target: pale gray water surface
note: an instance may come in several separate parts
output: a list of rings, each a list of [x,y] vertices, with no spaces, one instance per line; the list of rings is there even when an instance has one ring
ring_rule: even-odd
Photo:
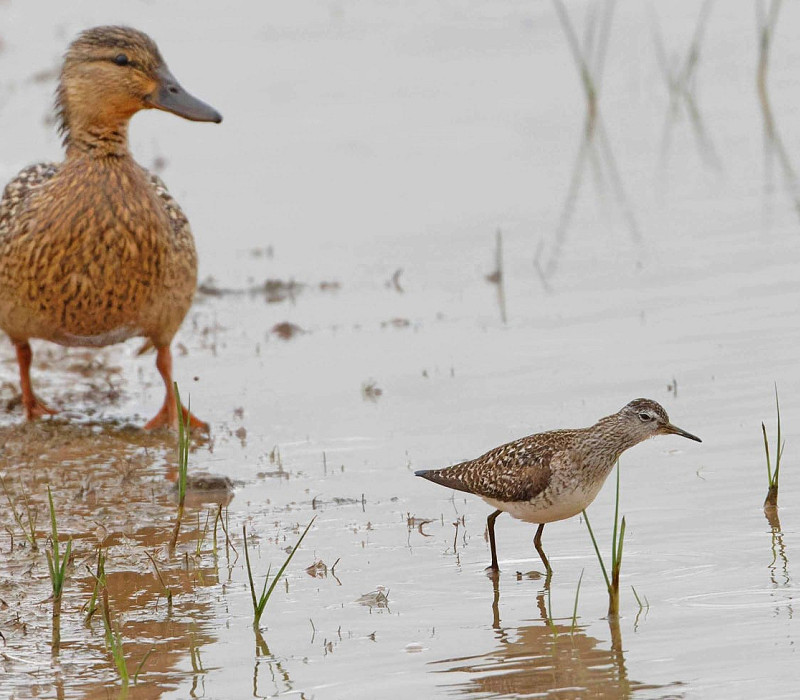
[[[74,536],[76,553],[63,600],[61,652],[51,657],[47,567],[43,556],[20,546],[21,533],[5,510],[0,538],[0,697],[116,697],[118,689],[99,620],[83,627],[96,545],[108,547],[109,592],[131,669],[153,648],[129,697],[594,697],[793,697],[797,687],[798,516],[800,229],[794,168],[800,161],[799,7],[786,2],[777,19],[768,73],[770,139],[756,86],[757,18],[752,2],[718,3],[707,18],[691,101],[679,96],[674,112],[659,64],[653,15],[642,2],[619,2],[612,17],[594,131],[586,136],[586,99],[554,4],[550,2],[307,2],[230,5],[208,2],[0,2],[0,172],[5,180],[33,160],[60,157],[50,115],[55,71],[67,42],[83,27],[124,22],[151,32],[180,82],[224,113],[221,126],[191,124],[158,112],[134,118],[131,147],[143,165],[155,165],[191,218],[208,286],[242,293],[200,294],[176,341],[176,379],[213,432],[191,452],[191,469],[227,475],[236,484],[227,511],[233,543],[241,553],[241,525],[249,527],[257,572],[279,564],[307,521],[318,519],[267,608],[261,645],[254,637],[242,558],[201,536],[205,520],[229,495],[194,493],[176,557],[166,551],[174,516],[174,438],[137,431],[163,399],[152,356],[135,357],[136,342],[94,353],[35,344],[34,381],[41,396],[65,412],[53,425],[23,427],[18,406],[2,417],[2,472],[17,496],[24,487],[38,508],[41,539],[46,538],[46,484],[53,486],[62,532]],[[701,445],[666,436],[640,446],[623,456],[621,508],[627,519],[620,626],[609,625],[605,587],[585,526],[578,518],[546,527],[543,541],[555,569],[548,610],[530,526],[501,517],[497,529],[502,573],[497,589],[482,572],[489,560],[484,503],[413,478],[413,469],[452,463],[533,431],[590,424],[640,395],[661,401],[676,424],[704,438]],[[765,421],[775,446],[774,382],[780,390],[786,448],[778,529],[772,530],[760,508],[767,486],[760,423]],[[694,32],[701,2],[654,3],[668,67],[681,65]],[[567,10],[580,42],[600,46],[603,5],[568,1]],[[594,526],[608,550],[614,487],[608,484],[591,508]],[[16,368],[10,344],[0,346],[4,401],[16,396]],[[493,284],[496,230],[502,230],[506,323]],[[303,284],[280,302],[254,290],[269,278]],[[171,612],[144,550],[154,554],[175,596]],[[270,329],[287,321],[306,331],[284,341]],[[575,591],[582,570],[577,627],[571,628]],[[328,576],[313,577],[303,569],[322,560]],[[650,602],[640,616],[630,585]]]

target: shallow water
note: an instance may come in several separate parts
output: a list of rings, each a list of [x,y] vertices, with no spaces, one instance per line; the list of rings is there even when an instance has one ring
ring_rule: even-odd
[[[35,344],[34,382],[40,395],[64,412],[57,420],[21,426],[13,352],[1,344],[0,471],[15,499],[26,493],[37,510],[40,545],[47,538],[46,486],[52,487],[62,534],[75,544],[62,609],[60,652],[52,656],[49,582],[44,554],[31,552],[7,508],[0,517],[0,697],[117,697],[119,685],[98,618],[83,626],[98,546],[106,547],[110,602],[131,672],[152,648],[128,697],[642,697],[793,697],[797,683],[794,608],[798,554],[797,404],[800,303],[796,112],[799,7],[781,7],[769,62],[769,139],[756,86],[757,20],[750,2],[711,8],[696,72],[693,104],[681,99],[673,115],[647,8],[630,0],[614,6],[595,128],[587,133],[585,96],[555,6],[549,2],[312,2],[232,12],[217,3],[28,3],[0,2],[0,173],[6,180],[32,159],[60,157],[49,110],[59,56],[74,33],[94,23],[126,22],[151,32],[181,83],[225,114],[221,126],[190,124],[163,114],[137,115],[131,128],[132,149],[142,164],[163,166],[162,176],[191,217],[208,292],[200,294],[176,341],[176,378],[213,434],[192,447],[190,469],[231,477],[235,493],[191,492],[177,553],[168,552],[175,513],[174,436],[138,430],[163,399],[152,356],[136,357],[137,342],[93,352]],[[676,424],[704,438],[701,445],[666,436],[639,446],[622,456],[621,510],[627,521],[619,627],[606,620],[606,589],[584,524],[578,518],[546,526],[543,542],[556,572],[547,595],[531,541],[535,530],[504,515],[496,523],[502,576],[496,586],[482,573],[489,560],[485,503],[411,477],[414,469],[456,462],[533,431],[591,424],[639,395],[661,401]],[[316,521],[266,609],[261,639],[254,636],[242,552],[242,524],[247,526],[258,574],[278,566],[308,521]],[[777,524],[770,525],[761,508],[766,491],[761,420],[775,445],[774,382],[779,387],[786,454]],[[695,29],[700,3],[682,2],[656,6],[668,64],[680,65]],[[612,482],[590,508],[594,528],[608,552],[614,499]],[[569,2],[567,9],[579,37],[604,18],[600,5]],[[215,554],[210,526],[222,502],[235,552],[219,530]],[[502,231],[503,285],[492,284],[497,229]],[[170,608],[146,552],[152,555],[174,598]],[[303,330],[285,341],[276,330],[287,322]],[[641,612],[630,586],[650,603]],[[575,624],[572,607],[583,570]]]

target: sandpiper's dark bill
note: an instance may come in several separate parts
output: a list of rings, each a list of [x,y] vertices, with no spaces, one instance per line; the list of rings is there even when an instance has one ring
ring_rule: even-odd
[[[700,438],[670,423],[663,427],[667,433],[678,435],[698,442],[703,442]]]

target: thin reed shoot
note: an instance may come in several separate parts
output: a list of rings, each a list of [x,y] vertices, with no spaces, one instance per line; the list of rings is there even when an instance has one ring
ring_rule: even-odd
[[[155,573],[158,579],[167,600],[167,605],[169,612],[172,609],[173,595],[172,589],[168,587],[162,576],[154,556],[149,552],[145,550],[145,554],[150,560],[153,565]]]
[[[573,612],[570,635],[573,636],[575,631],[577,627],[577,612],[578,606],[579,596],[582,580],[584,573],[585,569],[582,569],[578,582],[576,590],[573,609]]]
[[[98,553],[96,570],[95,574],[87,567],[90,575],[94,578],[95,582],[92,595],[87,605],[87,611],[84,620],[84,624],[88,626],[96,610],[102,587],[105,585],[105,573],[104,569],[105,559],[102,548],[98,547]]]
[[[63,587],[66,575],[66,567],[70,559],[72,548],[72,539],[68,541],[65,552],[61,555],[55,511],[50,487],[48,485],[48,495],[51,524],[51,551],[46,551],[49,572],[53,593],[52,628],[51,651],[53,655],[57,655],[60,649],[60,625],[61,607]]]
[[[107,588],[105,585],[105,576],[103,576],[102,601],[102,609],[106,644],[111,654],[119,677],[124,689],[129,685],[129,675],[124,655],[121,632],[112,626]]]
[[[184,415],[177,382],[173,382],[178,418],[178,506],[176,520],[169,549],[174,550],[179,536],[184,510],[188,469],[188,462],[190,442],[190,425],[188,419]],[[189,400],[186,411],[190,411],[191,405]]]
[[[764,508],[773,508],[777,507],[780,467],[785,445],[785,440],[782,440],[780,408],[777,385],[775,387],[775,398],[777,418],[777,431],[775,461],[774,469],[773,470],[766,428],[764,422],[761,423],[767,467],[768,483],[768,492],[764,504]]]
[[[38,551],[38,544],[36,530],[36,522],[38,515],[38,511],[31,508],[27,493],[21,479],[20,480],[24,511],[18,511],[15,502],[8,489],[4,478],[0,475],[0,485],[4,493],[13,517],[18,526],[21,530],[32,551]],[[25,517],[23,522],[23,512]]]
[[[257,596],[249,556],[247,541],[246,525],[243,525],[244,548],[247,572],[254,613],[253,627],[258,631],[259,623],[267,603],[272,594],[275,587],[312,525],[317,516],[314,516],[308,524],[289,554],[269,586],[267,587],[269,580],[271,569],[271,564],[268,569],[260,595]]]
[[[609,596],[609,603],[608,616],[616,616],[619,612],[619,583],[623,551],[623,546],[626,527],[626,521],[624,515],[620,523],[619,518],[620,472],[619,460],[617,461],[615,507],[612,538],[611,565],[611,577],[609,575],[595,537],[586,511],[584,509],[583,514],[606,584]]]

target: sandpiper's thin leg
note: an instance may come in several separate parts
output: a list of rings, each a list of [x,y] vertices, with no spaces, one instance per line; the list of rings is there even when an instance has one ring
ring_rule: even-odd
[[[157,351],[156,366],[163,379],[166,391],[164,403],[158,413],[145,425],[145,429],[153,429],[165,426],[177,429],[178,419],[176,401],[172,377],[172,358],[169,346],[158,346]],[[185,406],[182,406],[184,420],[188,420],[190,426],[208,432],[209,428],[208,424],[202,421],[188,411]]]
[[[33,392],[30,377],[30,368],[32,361],[32,350],[28,341],[15,343],[16,354],[19,367],[22,398],[22,402],[27,420],[33,420],[45,415],[58,413],[58,411],[50,408],[38,399]]]
[[[497,559],[495,539],[494,525],[496,518],[503,512],[499,509],[488,516],[487,521],[491,553],[491,560],[492,558],[490,569],[495,572],[499,572],[499,568]]]
[[[542,561],[546,569],[548,575],[552,573],[552,570],[550,566],[547,558],[542,547],[541,541],[541,537],[543,532],[544,527],[544,523],[540,523],[538,527],[536,534],[534,538],[534,544],[536,549],[539,554]]]

